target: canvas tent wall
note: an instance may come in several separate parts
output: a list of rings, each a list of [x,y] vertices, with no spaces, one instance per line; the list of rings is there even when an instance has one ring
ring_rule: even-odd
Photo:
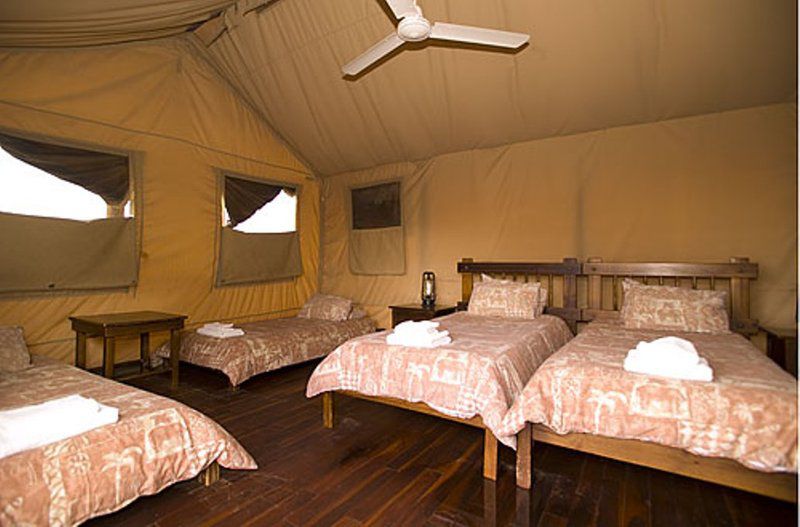
[[[134,182],[139,191],[136,214],[141,247],[138,284],[128,291],[4,296],[0,299],[0,324],[22,324],[32,351],[71,361],[74,340],[67,319],[68,315],[148,309],[189,314],[191,323],[225,319],[243,319],[291,315],[317,287],[319,232],[319,186],[305,166],[277,140],[263,120],[229,88],[226,82],[193,51],[193,44],[183,37],[149,43],[65,50],[0,50],[0,130],[111,147],[138,154],[142,164]],[[239,286],[214,287],[214,271],[221,216],[217,168],[300,187],[298,217],[303,274],[296,279]],[[134,355],[134,344],[122,352],[122,359]],[[98,360],[96,347],[91,358]]]
[[[566,256],[585,257],[601,256],[610,261],[725,261],[732,256],[745,255],[760,264],[760,275],[753,288],[754,316],[768,324],[790,325],[796,314],[797,227],[796,105],[782,104],[515,144],[502,147],[443,155],[418,163],[398,163],[326,178],[323,184],[323,249],[322,290],[353,295],[383,324],[389,324],[388,304],[419,301],[420,275],[424,270],[435,270],[440,298],[447,303],[460,299],[460,279],[454,266],[460,258],[557,261]],[[351,239],[347,211],[350,187],[394,179],[403,183],[406,272],[403,276],[354,274],[349,259]]]
[[[459,258],[559,259],[563,256],[716,261],[743,254],[760,263],[762,272],[755,291],[755,317],[784,326],[796,319],[796,191],[797,3],[784,0],[630,0],[570,2],[507,0],[419,0],[430,19],[531,33],[532,44],[516,54],[442,44],[411,45],[356,79],[342,79],[340,66],[392,31],[393,23],[380,0],[247,0],[68,2],[8,0],[0,8],[0,127],[56,136],[80,135],[88,141],[143,152],[142,254],[139,287],[130,294],[0,300],[0,322],[23,323],[35,343],[66,359],[69,349],[66,314],[146,307],[179,310],[199,321],[223,316],[288,313],[321,282],[322,290],[355,297],[386,325],[386,304],[416,299],[422,269],[436,269],[445,301],[456,298],[455,261]],[[224,289],[212,288],[217,209],[212,167],[303,185],[300,222],[303,277],[292,283]],[[355,262],[372,275],[353,274],[348,193],[353,186],[400,181],[402,222],[391,224],[392,262]],[[386,247],[386,234],[367,229],[359,235],[359,254],[369,254],[374,236]],[[107,45],[172,35],[141,44]]]

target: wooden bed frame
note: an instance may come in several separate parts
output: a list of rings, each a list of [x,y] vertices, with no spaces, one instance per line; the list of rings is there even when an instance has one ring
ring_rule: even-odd
[[[698,456],[680,449],[647,442],[576,433],[562,435],[554,433],[544,425],[528,423],[518,436],[517,467],[517,485],[529,489],[532,481],[532,440],[550,444],[719,484],[790,502],[797,502],[797,474],[767,473],[749,469],[733,460]],[[749,282],[757,277],[759,267],[745,258],[731,258],[729,263],[715,264],[681,263],[605,263],[598,259],[590,259],[583,266],[582,275],[586,277],[588,308],[582,311],[582,322],[605,317],[617,312],[621,304],[621,280],[627,277],[638,278],[651,283],[697,287],[705,282],[708,288],[715,288],[720,280],[727,282],[729,294],[729,311],[732,329],[749,337],[757,331],[757,324],[750,317]]]
[[[577,306],[577,277],[581,271],[581,264],[574,258],[566,258],[560,263],[542,263],[526,262],[522,263],[484,262],[476,262],[469,258],[465,258],[458,263],[457,270],[462,276],[462,300],[459,304],[459,309],[465,309],[471,294],[474,281],[474,275],[482,273],[504,277],[520,277],[525,281],[532,279],[541,282],[548,287],[548,306],[545,312],[563,318],[574,333],[581,313]],[[341,394],[438,417],[482,429],[484,430],[484,453],[483,476],[491,480],[497,480],[498,443],[496,437],[487,429],[479,416],[468,419],[457,418],[443,414],[422,403],[414,403],[394,398],[371,396],[351,391],[338,391],[322,393],[323,411],[323,423],[326,428],[334,428],[334,393]],[[554,286],[559,286],[562,292],[560,306],[554,305]]]

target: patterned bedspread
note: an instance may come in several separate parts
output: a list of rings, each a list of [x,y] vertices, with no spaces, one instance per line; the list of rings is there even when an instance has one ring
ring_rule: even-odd
[[[375,331],[374,323],[369,317],[342,321],[332,321],[294,317],[259,321],[237,325],[245,331],[245,336],[223,339],[218,339],[197,334],[195,330],[182,332],[180,360],[193,364],[222,371],[229,378],[232,385],[236,386],[255,375],[324,356],[348,339]],[[155,354],[159,359],[169,358],[169,343],[165,344],[156,350]]]
[[[156,493],[168,485],[194,477],[215,460],[222,466],[233,469],[256,469],[256,462],[223,428],[202,414],[180,403],[91,374],[73,367],[51,361],[20,372],[0,375],[0,410],[23,406],[77,393],[119,409],[119,422],[74,437],[0,459],[0,525],[72,525],[119,509],[141,496]]]
[[[376,333],[351,340],[339,347],[317,366],[307,385],[307,396],[311,397],[323,392],[337,390],[352,390],[368,395],[393,397],[412,402],[422,402],[444,414],[461,418],[481,417],[484,423],[504,444],[515,446],[515,434],[497,434],[498,428],[504,415],[539,365],[573,336],[564,320],[547,314],[532,320],[508,319],[478,316],[460,312],[437,319],[441,329],[448,330],[453,340],[451,344],[431,349],[387,345],[385,341],[387,332]]]
[[[619,322],[594,322],[540,367],[504,419],[501,433],[510,434],[522,429],[525,422],[542,423],[558,433],[576,432],[655,442],[705,456],[730,458],[757,470],[797,472],[797,382],[743,337],[736,334],[715,335],[694,333],[681,333],[623,328]],[[625,372],[622,365],[627,351],[643,340],[651,340],[671,334],[693,341],[700,355],[706,358],[714,371],[714,382],[686,381]]]

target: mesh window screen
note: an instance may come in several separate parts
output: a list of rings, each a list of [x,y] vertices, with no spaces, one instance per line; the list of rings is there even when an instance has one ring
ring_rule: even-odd
[[[401,226],[402,222],[400,200],[400,182],[392,182],[361,188],[351,189],[353,229],[371,229]]]
[[[351,189],[352,219],[352,228],[350,232],[349,247],[350,270],[355,274],[374,275],[401,275],[405,273],[404,233],[402,224],[401,187],[400,181],[396,181],[369,186]]]

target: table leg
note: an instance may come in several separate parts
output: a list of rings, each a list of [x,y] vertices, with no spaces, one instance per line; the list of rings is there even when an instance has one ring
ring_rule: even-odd
[[[113,378],[114,374],[115,354],[115,337],[109,337],[103,336],[103,355],[104,373],[104,377],[109,378]]]
[[[149,360],[149,333],[142,333],[140,336],[140,372],[144,372],[145,367]]]
[[[170,335],[170,352],[171,374],[171,388],[178,388],[179,376],[179,364],[180,342],[180,334],[179,330],[173,329]]]
[[[87,337],[85,333],[76,331],[76,351],[75,364],[77,368],[86,369],[86,343]]]

